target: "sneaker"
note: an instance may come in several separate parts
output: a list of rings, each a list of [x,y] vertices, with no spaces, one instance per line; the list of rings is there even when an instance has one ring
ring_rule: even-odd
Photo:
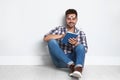
[[[80,78],[82,77],[82,67],[76,67],[74,72],[70,74],[70,76]]]
[[[82,76],[82,75],[79,71],[75,71],[69,75],[72,77],[81,78]]]
[[[69,66],[70,70],[70,73],[73,73],[74,71],[74,69],[75,65],[73,64]]]

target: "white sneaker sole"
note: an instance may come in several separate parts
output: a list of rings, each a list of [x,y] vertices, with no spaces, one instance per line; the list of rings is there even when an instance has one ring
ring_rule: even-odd
[[[82,76],[82,75],[79,71],[75,71],[69,75],[72,77],[74,77],[81,78]]]

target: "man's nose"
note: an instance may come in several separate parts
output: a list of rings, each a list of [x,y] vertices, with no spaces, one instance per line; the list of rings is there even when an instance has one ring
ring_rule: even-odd
[[[70,18],[70,22],[73,22],[72,18],[71,20]]]
[[[72,20],[74,19],[70,19],[70,22],[74,21]]]

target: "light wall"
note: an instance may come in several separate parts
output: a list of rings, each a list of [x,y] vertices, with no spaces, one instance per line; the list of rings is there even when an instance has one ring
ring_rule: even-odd
[[[120,4],[119,6],[120,0],[0,0],[0,65],[7,65],[5,64],[12,65],[12,64],[19,65],[23,64],[26,65],[35,65],[46,64],[50,64],[50,57],[48,52],[46,43],[44,42],[43,41],[43,36],[50,30],[55,27],[63,24],[64,16],[64,12],[69,8],[73,8],[77,10],[79,15],[79,19],[77,25],[78,28],[82,28],[82,30],[86,33],[88,44],[89,49],[87,54],[86,55],[86,64],[92,64],[103,65],[107,64],[114,65],[120,65],[120,36],[119,37],[120,31]]]

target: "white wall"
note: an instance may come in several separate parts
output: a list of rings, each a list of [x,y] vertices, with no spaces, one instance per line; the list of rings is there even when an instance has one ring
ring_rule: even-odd
[[[120,48],[119,50],[120,44],[120,35],[119,37],[120,31],[119,33],[120,27],[120,0],[0,0],[0,64],[2,65],[6,64],[10,65],[15,64],[17,65],[21,64],[28,65],[26,64],[35,65],[49,63],[50,58],[48,58],[49,56],[47,49],[46,43],[43,42],[43,37],[45,33],[46,33],[51,29],[57,26],[62,25],[63,21],[64,13],[68,8],[73,8],[77,10],[79,15],[79,20],[77,24],[78,27],[83,29],[83,31],[85,31],[87,38],[89,50],[87,54],[86,60],[86,64],[119,64],[120,66]],[[101,60],[99,59],[104,58]]]

